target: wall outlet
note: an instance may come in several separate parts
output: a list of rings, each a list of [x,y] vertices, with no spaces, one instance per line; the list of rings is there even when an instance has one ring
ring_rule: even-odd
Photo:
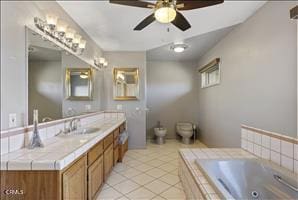
[[[118,104],[117,106],[117,110],[122,110],[123,108],[122,104]]]
[[[91,105],[87,104],[86,106],[85,104],[85,109],[87,112],[91,110]]]
[[[16,113],[13,113],[9,114],[9,128],[13,128],[16,127],[17,117],[16,118]]]

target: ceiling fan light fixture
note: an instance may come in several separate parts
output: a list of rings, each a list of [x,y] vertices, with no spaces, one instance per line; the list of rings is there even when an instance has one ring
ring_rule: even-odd
[[[181,53],[185,51],[188,47],[188,45],[184,44],[174,44],[169,48],[172,50],[177,53]]]
[[[157,21],[161,23],[169,23],[173,21],[176,17],[176,11],[173,6],[164,6],[166,7],[161,7],[155,10],[154,15]]]

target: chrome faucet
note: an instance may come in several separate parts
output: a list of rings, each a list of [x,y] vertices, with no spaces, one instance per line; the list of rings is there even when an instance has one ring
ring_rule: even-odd
[[[70,131],[74,131],[77,130],[78,126],[78,122],[81,120],[78,118],[72,118],[69,125]]]

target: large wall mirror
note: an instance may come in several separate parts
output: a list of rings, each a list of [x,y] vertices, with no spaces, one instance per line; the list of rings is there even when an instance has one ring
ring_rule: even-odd
[[[138,68],[114,68],[113,73],[113,86],[114,100],[137,100],[139,97],[139,73]]]
[[[27,35],[28,63],[27,67],[28,75],[28,86],[27,90],[28,98],[28,107],[27,111],[28,125],[32,124],[32,114],[34,109],[39,109],[39,121],[43,122],[55,120],[70,116],[77,115],[87,112],[96,111],[100,109],[100,107],[96,101],[92,99],[93,93],[92,86],[95,70],[92,70],[90,65],[77,57],[62,50],[53,43],[49,41],[31,29],[27,28]]]

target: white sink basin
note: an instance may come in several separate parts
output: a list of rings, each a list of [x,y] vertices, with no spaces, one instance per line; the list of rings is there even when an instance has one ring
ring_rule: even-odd
[[[95,128],[91,127],[89,128],[85,128],[81,130],[79,130],[75,133],[78,134],[91,134],[96,132],[100,130],[100,128]]]
[[[60,134],[59,137],[64,137],[79,136],[85,135],[92,134],[99,131],[100,129],[101,128],[90,127],[88,128],[81,128],[75,131],[65,134]]]

